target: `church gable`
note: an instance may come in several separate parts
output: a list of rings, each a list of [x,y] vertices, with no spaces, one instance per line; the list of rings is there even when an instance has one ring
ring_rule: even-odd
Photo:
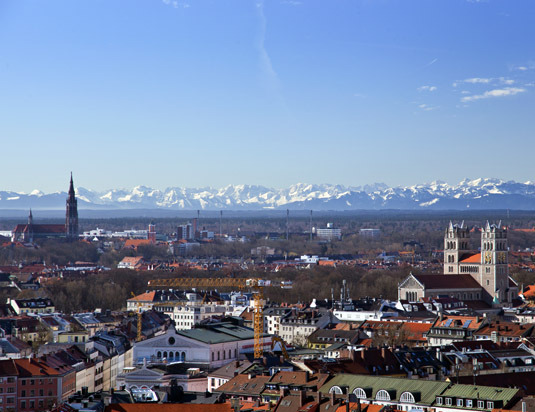
[[[425,288],[423,284],[422,284],[416,279],[412,273],[411,273],[405,280],[400,283],[398,287],[400,288],[409,289],[423,289]]]

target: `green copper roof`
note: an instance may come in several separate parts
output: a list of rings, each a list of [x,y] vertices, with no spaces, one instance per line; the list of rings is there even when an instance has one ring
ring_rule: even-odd
[[[349,387],[349,392],[353,392],[357,388],[361,388],[368,392],[365,388],[371,388],[371,399],[374,399],[379,390],[386,390],[391,394],[392,400],[400,401],[399,399],[404,392],[411,392],[415,397],[421,399],[416,403],[430,405],[435,402],[435,397],[443,393],[451,383],[446,382],[419,380],[408,379],[346,374],[339,374],[330,380],[327,384],[320,388],[320,392],[324,393],[328,393],[333,386],[337,386],[341,387],[345,386]]]
[[[494,401],[502,400],[506,404],[518,394],[519,389],[509,388],[504,388],[485,386],[457,384],[453,385],[442,394],[445,397],[456,397],[468,399],[480,399]]]

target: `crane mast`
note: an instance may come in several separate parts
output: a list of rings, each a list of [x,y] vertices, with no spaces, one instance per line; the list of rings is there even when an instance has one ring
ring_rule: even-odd
[[[263,350],[264,318],[263,314],[264,298],[264,287],[278,287],[286,289],[292,287],[291,281],[274,281],[255,278],[173,278],[171,279],[157,279],[148,281],[148,287],[173,288],[233,287],[241,290],[245,288],[250,288],[255,295],[253,323],[254,331],[254,359],[262,358],[263,354]]]

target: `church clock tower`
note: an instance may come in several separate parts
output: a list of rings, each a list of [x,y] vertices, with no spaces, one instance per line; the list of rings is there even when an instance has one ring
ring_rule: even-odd
[[[77,200],[75,194],[73,182],[72,171],[71,174],[70,185],[68,195],[66,202],[66,238],[69,240],[74,240],[78,239],[78,223]]]
[[[468,228],[464,226],[464,220],[460,225],[454,224],[450,221],[448,228],[446,230],[444,238],[444,274],[459,274],[459,263],[463,255],[470,252],[470,232]]]
[[[512,297],[509,288],[507,233],[506,229],[501,227],[501,221],[498,225],[490,224],[487,222],[481,233],[481,278],[480,283],[487,294],[487,300],[494,304],[498,304],[504,302],[511,302]]]

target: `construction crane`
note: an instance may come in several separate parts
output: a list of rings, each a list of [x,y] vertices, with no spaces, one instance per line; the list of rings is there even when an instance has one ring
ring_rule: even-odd
[[[283,356],[286,360],[290,359],[289,355],[287,351],[286,345],[283,339],[278,336],[273,336],[272,339],[271,349],[272,351],[274,350],[277,343],[279,343]]]
[[[255,278],[174,278],[172,279],[157,279],[148,281],[148,287],[171,288],[198,288],[229,287],[241,289],[250,288],[255,295],[254,314],[253,320],[254,332],[254,359],[262,358],[263,354],[263,335],[264,331],[263,318],[263,307],[264,295],[263,291],[265,287],[277,287],[285,289],[292,288],[292,281],[274,281]]]
[[[141,307],[142,309],[142,304],[141,302],[137,302],[138,311],[137,316],[137,331],[136,342],[138,342],[142,340],[142,312]],[[131,293],[132,297],[136,297],[134,293],[132,291]]]

